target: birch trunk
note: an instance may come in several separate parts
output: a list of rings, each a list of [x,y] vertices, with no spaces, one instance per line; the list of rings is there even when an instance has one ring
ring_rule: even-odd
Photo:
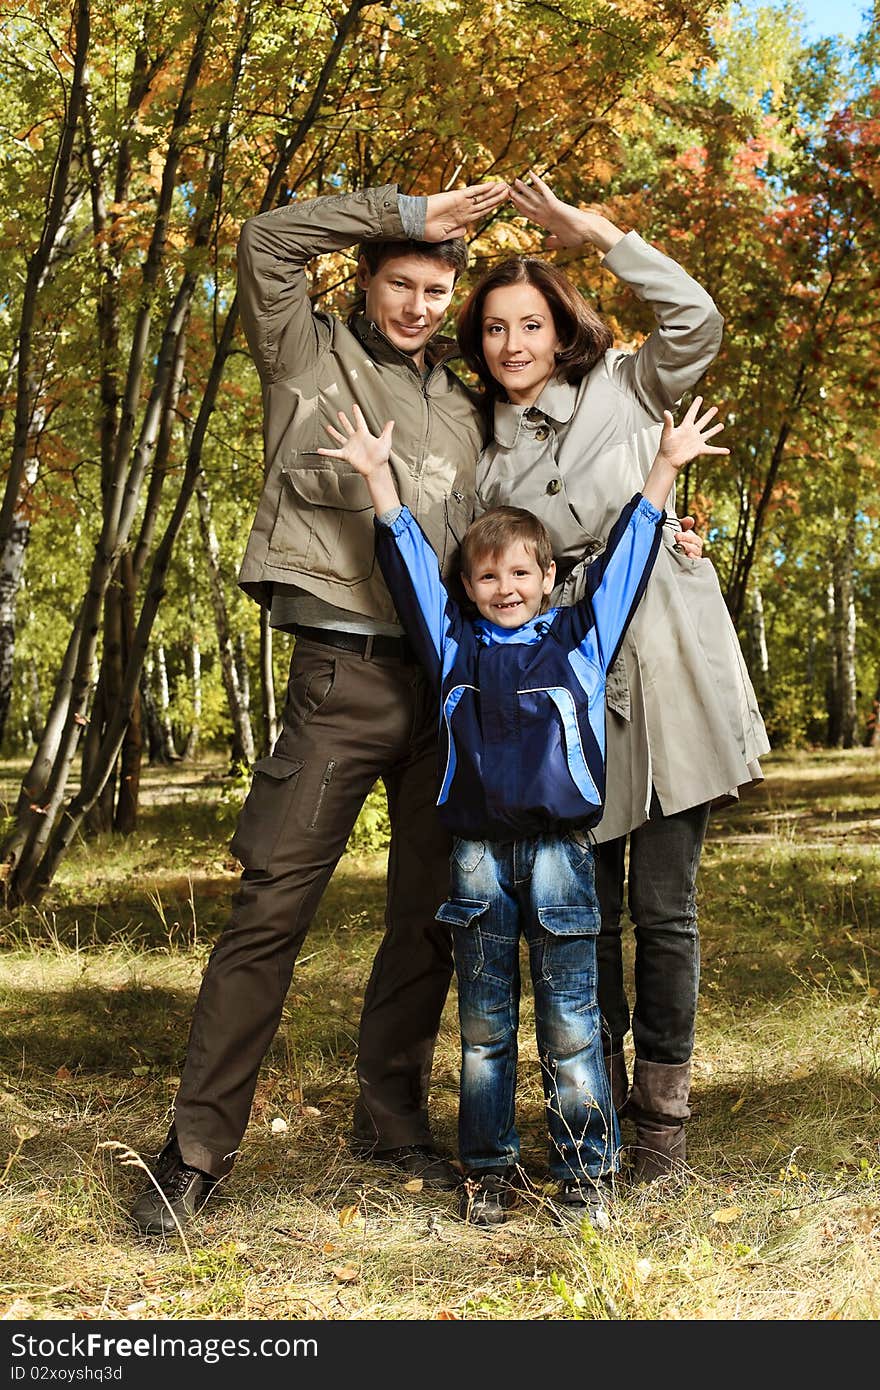
[[[273,662],[273,632],[269,620],[270,616],[268,608],[260,607],[260,674],[261,680],[263,736],[263,754],[271,753],[277,738],[278,731]]]

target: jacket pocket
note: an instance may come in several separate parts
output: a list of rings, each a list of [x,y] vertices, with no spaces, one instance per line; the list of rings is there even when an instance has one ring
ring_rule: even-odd
[[[269,872],[295,791],[297,775],[304,765],[303,761],[270,755],[254,763],[252,784],[241,811],[237,827],[230,845],[231,851],[246,870]]]
[[[371,576],[375,562],[375,538],[372,503],[364,479],[354,471],[341,472],[331,467],[314,466],[300,467],[290,465],[282,469],[277,511],[269,542],[269,558],[281,566],[350,585],[362,582]]]

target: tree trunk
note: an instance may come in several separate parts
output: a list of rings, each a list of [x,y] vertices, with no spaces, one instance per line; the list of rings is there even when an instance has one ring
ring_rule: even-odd
[[[833,579],[826,585],[826,597],[828,666],[826,681],[826,705],[827,715],[826,746],[831,747],[841,747],[843,720],[841,696],[841,684],[837,640],[835,587]]]
[[[142,710],[143,722],[146,726],[148,743],[148,753],[150,765],[161,763],[163,759],[163,736],[151,687],[153,676],[153,658],[147,655],[139,680],[139,700]]]
[[[16,633],[16,613],[18,593],[30,531],[30,519],[27,506],[23,504],[16,513],[7,543],[0,558],[0,745],[4,739],[12,692]],[[38,458],[34,454],[25,464],[23,479],[25,494],[30,491],[37,479],[39,464]]]
[[[139,806],[139,792],[143,745],[143,734],[139,694],[136,688],[134,695],[131,717],[125,733],[119,760],[118,792],[113,827],[117,833],[128,835],[135,831]],[[130,659],[135,626],[136,581],[131,551],[126,551],[121,558],[119,569],[121,604],[121,636],[126,668]],[[120,699],[124,678],[124,670],[120,684]]]
[[[216,630],[222,677],[233,730],[231,757],[233,764],[245,763],[250,767],[255,759],[253,736],[248,705],[242,689],[223,585],[219,546],[212,519],[210,498],[204,473],[200,472],[195,486],[199,523],[207,567],[210,595]]]
[[[178,761],[180,756],[176,750],[173,730],[170,715],[170,694],[164,645],[160,642],[156,647],[156,667],[158,687],[158,715],[162,738],[163,761],[169,764]]]
[[[871,748],[880,748],[880,670],[878,670],[876,687],[872,706],[872,710],[867,722],[865,734],[865,746]]]
[[[748,631],[750,655],[750,665],[759,696],[766,691],[769,683],[769,662],[762,591],[756,582],[751,588],[751,598],[748,617]]]
[[[842,542],[835,551],[833,588],[835,609],[834,622],[835,667],[838,681],[840,714],[840,744],[845,748],[852,748],[855,742],[857,717],[856,696],[856,617],[854,587],[854,562],[856,538],[855,519],[850,514]]]
[[[277,739],[278,731],[273,662],[273,632],[269,621],[270,615],[268,608],[260,607],[260,661],[262,720],[262,751],[264,755],[270,753]]]

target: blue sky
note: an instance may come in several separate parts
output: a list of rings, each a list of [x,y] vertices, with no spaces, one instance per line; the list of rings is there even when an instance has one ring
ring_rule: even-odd
[[[850,38],[855,37],[862,27],[862,14],[871,9],[871,0],[798,0],[799,7],[804,11],[811,34],[817,37],[821,36],[841,33]]]

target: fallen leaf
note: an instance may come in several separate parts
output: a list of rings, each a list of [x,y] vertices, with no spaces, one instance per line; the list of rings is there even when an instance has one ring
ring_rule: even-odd
[[[346,1284],[355,1282],[359,1279],[360,1271],[356,1266],[350,1265],[334,1268],[331,1272],[338,1283]]]
[[[336,1246],[331,1242],[326,1242],[322,1247],[322,1253],[326,1254],[330,1254],[336,1250]]]
[[[418,1193],[422,1191],[424,1186],[424,1180],[421,1178],[414,1178],[403,1185],[405,1191],[413,1193]]]
[[[712,1213],[711,1220],[717,1224],[729,1224],[739,1219],[742,1214],[742,1209],[736,1206],[733,1206],[725,1208],[721,1208]]]
[[[356,1221],[359,1215],[359,1209],[357,1205],[350,1205],[341,1209],[339,1213],[339,1224],[342,1229]]]
[[[67,1081],[72,1079],[72,1073],[66,1066],[62,1065],[56,1071],[54,1075],[56,1080]]]
[[[455,1313],[453,1311],[444,1309],[439,1311],[436,1315],[436,1320],[460,1320],[459,1316]]]
[[[321,1110],[316,1107],[308,1105],[304,1105],[302,1108],[302,1114],[317,1117],[322,1114]]]
[[[743,1095],[730,1107],[730,1114],[736,1114],[743,1106],[745,1102],[745,1096]]]
[[[286,1121],[281,1117],[276,1117],[272,1119],[270,1127],[273,1134],[279,1134],[287,1132],[289,1127]]]

